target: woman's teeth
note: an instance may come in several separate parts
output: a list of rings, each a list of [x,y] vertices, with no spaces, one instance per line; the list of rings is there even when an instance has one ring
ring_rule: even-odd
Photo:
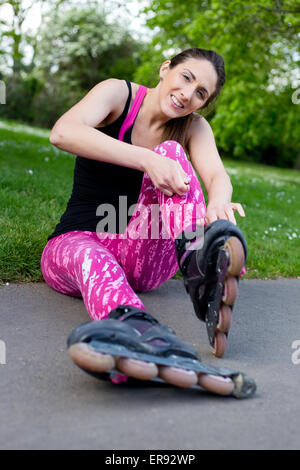
[[[177,106],[181,108],[183,108],[183,105],[180,104],[176,98],[172,95],[171,96],[172,100],[175,104]]]

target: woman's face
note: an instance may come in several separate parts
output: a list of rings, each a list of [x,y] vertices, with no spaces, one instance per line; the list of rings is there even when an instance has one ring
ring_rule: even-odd
[[[184,116],[196,111],[203,107],[208,99],[216,89],[217,81],[218,77],[213,65],[207,59],[197,59],[191,58],[173,68],[169,68],[170,60],[163,63],[160,70],[160,75],[162,79],[160,86],[160,99],[162,111],[170,118],[174,118]]]

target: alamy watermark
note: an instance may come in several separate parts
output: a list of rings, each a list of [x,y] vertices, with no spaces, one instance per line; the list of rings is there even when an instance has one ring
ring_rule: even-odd
[[[1,80],[0,81],[0,104],[6,104],[6,87],[5,83]]]
[[[203,204],[188,203],[182,204],[174,203],[171,198],[164,205],[154,204],[149,204],[145,205],[141,203],[131,205],[128,210],[127,201],[127,196],[119,196],[118,220],[119,224],[118,234],[122,234],[123,238],[136,239],[171,239],[171,233],[170,227],[179,227],[180,233],[176,234],[176,238],[183,239],[183,233],[187,240],[191,240],[196,237],[199,241],[194,249],[201,248],[199,242],[204,240],[204,225]],[[107,234],[113,234],[117,233],[117,212],[114,204],[105,203],[98,206],[95,215],[103,217],[98,223],[96,229],[98,239],[107,238]],[[197,220],[197,224],[191,229],[193,221]],[[129,224],[127,226],[127,216],[131,217]],[[180,230],[181,226],[185,228]]]
[[[294,365],[300,365],[300,340],[294,340],[291,346],[293,350],[294,348],[295,350],[291,356],[291,360]]]
[[[5,365],[6,363],[6,345],[4,341],[2,340],[0,340],[0,365]]]

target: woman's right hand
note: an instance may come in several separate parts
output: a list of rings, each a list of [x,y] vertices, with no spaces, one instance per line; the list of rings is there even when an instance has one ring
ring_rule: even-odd
[[[151,155],[147,155],[148,158],[145,159],[145,170],[156,188],[163,192],[167,196],[173,196],[174,194],[183,195],[190,190],[189,179],[179,162],[163,156],[151,151]]]

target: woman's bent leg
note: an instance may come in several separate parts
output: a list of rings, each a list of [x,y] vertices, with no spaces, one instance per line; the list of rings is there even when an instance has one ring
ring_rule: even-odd
[[[160,154],[164,157],[170,158],[179,163],[187,175],[189,180],[189,191],[182,196],[175,194],[171,197],[167,196],[155,187],[155,191],[159,204],[163,222],[164,229],[170,238],[174,241],[183,230],[189,229],[197,223],[204,225],[204,219],[206,211],[205,201],[202,189],[200,183],[193,167],[187,157],[182,146],[178,143],[174,141],[166,141],[153,149],[155,152]]]
[[[197,222],[204,224],[204,218],[206,211],[205,201],[199,180],[181,145],[174,141],[166,141],[154,148],[154,151],[165,157],[178,161],[189,178],[190,182],[190,190],[182,196],[176,194],[170,197],[165,195],[155,187],[149,176],[145,172],[138,202],[134,213],[128,225],[125,235],[121,257],[122,265],[127,274],[127,278],[135,291],[141,292],[156,288],[167,280],[174,276],[178,269],[178,265],[174,240],[183,231]]]
[[[120,305],[131,305],[145,310],[145,307],[128,282],[125,274],[111,250],[101,244],[94,232],[75,231],[63,234],[50,240],[44,249],[41,260],[41,268],[45,281],[54,289],[64,294],[73,296],[82,297],[87,310],[92,320],[99,320],[107,317],[110,311]],[[114,249],[117,255],[119,240],[109,240],[110,248]]]

